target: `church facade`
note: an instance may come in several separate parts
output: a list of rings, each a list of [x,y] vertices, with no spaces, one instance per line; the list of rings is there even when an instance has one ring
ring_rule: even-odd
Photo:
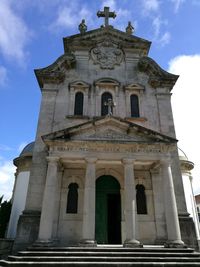
[[[15,242],[14,247],[18,249],[32,244],[69,246],[73,245],[86,246],[95,246],[99,244],[121,244],[126,247],[137,247],[143,244],[159,244],[171,247],[197,246],[194,224],[187,210],[171,106],[171,90],[179,77],[165,71],[152,59],[148,55],[151,43],[132,34],[133,28],[130,23],[124,33],[108,24],[109,15],[115,17],[114,13],[105,8],[104,12],[98,12],[99,16],[105,16],[105,25],[89,32],[84,20],[79,26],[80,33],[63,39],[64,45],[64,54],[48,67],[35,70],[42,96],[36,139],[14,163],[25,172],[30,170],[30,177],[24,174],[27,179],[27,190],[21,202],[23,211],[18,221]]]

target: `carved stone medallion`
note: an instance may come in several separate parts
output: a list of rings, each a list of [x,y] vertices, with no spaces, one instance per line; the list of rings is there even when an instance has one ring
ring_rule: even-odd
[[[114,44],[109,40],[105,40],[105,41],[99,44],[94,48],[91,51],[91,56],[95,64],[100,64],[100,67],[103,69],[113,69],[115,65],[119,65],[122,61],[123,57],[123,51],[117,47],[118,46]]]

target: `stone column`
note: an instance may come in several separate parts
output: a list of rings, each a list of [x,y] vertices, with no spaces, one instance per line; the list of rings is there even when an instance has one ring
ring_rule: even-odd
[[[134,161],[131,159],[123,159],[122,161],[124,165],[124,186],[125,200],[124,204],[125,208],[125,215],[126,235],[126,239],[124,243],[124,247],[136,247],[141,246],[139,241],[135,238],[138,234],[137,214],[136,195],[135,185],[134,174],[134,164],[133,166]]]
[[[83,221],[82,236],[82,240],[80,241],[80,245],[87,246],[96,246],[95,235],[95,190],[96,172],[96,168],[95,164],[97,160],[97,158],[86,158],[87,165],[86,169],[85,182],[84,194],[83,213]]]
[[[50,156],[52,157],[47,157],[48,165],[46,180],[46,181],[43,198],[42,209],[40,223],[39,231],[38,242],[43,243],[51,243],[52,241],[52,230],[53,228],[54,210],[56,198],[57,178],[58,163],[59,159],[58,157],[54,157]]]
[[[184,243],[181,239],[180,227],[179,222],[177,208],[175,195],[173,181],[170,162],[167,160],[163,161],[162,162],[162,169],[163,183],[164,203],[166,220],[167,228],[168,240],[165,245],[165,247],[185,247]]]

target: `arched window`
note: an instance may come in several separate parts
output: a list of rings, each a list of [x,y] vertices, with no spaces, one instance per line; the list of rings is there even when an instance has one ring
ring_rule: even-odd
[[[67,207],[66,212],[69,213],[77,213],[78,207],[78,184],[76,183],[70,183],[68,187],[69,191],[68,189],[67,203]]]
[[[139,117],[139,103],[138,96],[134,94],[133,93],[130,97],[131,109],[131,117]]]
[[[105,105],[106,102],[107,104],[108,100],[108,99],[112,99],[112,94],[108,92],[106,92],[102,94],[101,101],[101,116],[104,116],[108,114],[108,106]],[[110,111],[113,112],[113,110]],[[112,110],[112,107],[111,108]]]
[[[147,205],[146,200],[145,187],[142,185],[138,184],[137,186],[136,184],[136,193],[137,209],[137,214],[147,214]]]
[[[84,96],[82,92],[77,92],[75,96],[75,102],[74,111],[74,115],[83,115],[83,106]]]

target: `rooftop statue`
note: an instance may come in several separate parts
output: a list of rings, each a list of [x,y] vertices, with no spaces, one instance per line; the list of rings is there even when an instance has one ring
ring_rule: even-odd
[[[84,34],[87,30],[87,25],[85,23],[85,19],[82,19],[81,23],[79,25],[79,30],[81,34]]]
[[[132,35],[133,31],[134,33],[134,28],[129,20],[128,25],[126,28],[126,32],[128,35]]]

